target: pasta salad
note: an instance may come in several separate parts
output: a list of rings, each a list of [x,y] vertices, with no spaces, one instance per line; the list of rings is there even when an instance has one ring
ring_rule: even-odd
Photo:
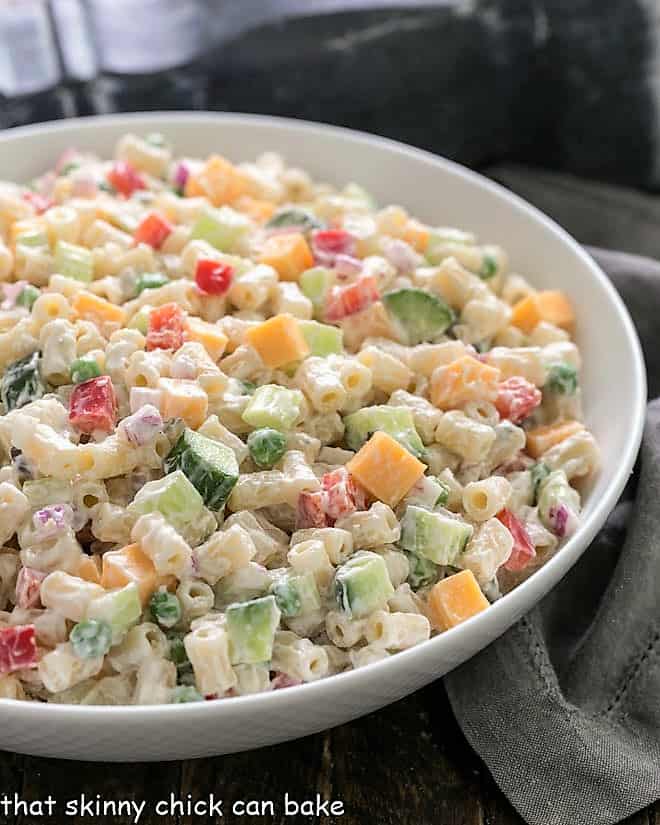
[[[180,703],[232,697],[304,683],[391,656],[470,619],[547,561],[578,524],[581,497],[574,484],[597,469],[599,448],[581,420],[579,351],[571,339],[575,319],[569,298],[559,290],[539,290],[510,269],[505,251],[460,229],[426,225],[398,206],[380,206],[355,182],[340,189],[319,183],[272,152],[238,165],[215,153],[206,159],[178,158],[163,135],[122,136],[110,161],[71,148],[45,174],[26,185],[0,183],[0,697],[82,704]]]

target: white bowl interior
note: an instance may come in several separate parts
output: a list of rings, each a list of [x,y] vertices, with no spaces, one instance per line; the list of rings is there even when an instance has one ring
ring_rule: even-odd
[[[289,738],[359,715],[402,695],[449,670],[495,638],[546,593],[581,554],[615,502],[632,468],[641,432],[646,391],[642,357],[634,329],[617,294],[589,256],[555,224],[532,207],[495,184],[452,163],[393,142],[335,128],[278,119],[235,115],[143,114],[74,121],[10,131],[0,135],[0,179],[27,180],[51,166],[61,151],[72,145],[110,156],[117,138],[129,130],[140,134],[160,129],[174,144],[176,152],[197,157],[218,151],[233,160],[248,160],[267,150],[279,151],[289,163],[307,170],[316,178],[339,184],[354,180],[364,186],[381,204],[398,203],[423,220],[436,225],[451,225],[475,231],[482,240],[503,245],[509,254],[512,267],[540,287],[564,289],[571,297],[577,316],[577,339],[583,358],[582,387],[587,422],[602,447],[602,470],[588,490],[581,529],[557,555],[528,581],[483,614],[463,625],[391,660],[315,684],[270,695],[242,698],[200,709],[157,708],[162,720],[199,719],[200,730],[206,719],[215,719],[223,740],[216,745],[200,733],[195,747],[182,735],[174,736],[169,758],[223,752]],[[99,709],[38,706],[32,719],[51,720],[74,724],[80,735],[65,746],[53,741],[46,747],[35,739],[25,746],[19,732],[0,738],[0,746],[71,757],[135,759],[164,756],[158,744],[123,748],[108,725],[108,740],[94,744],[86,728],[110,720],[142,720],[146,727],[155,709]],[[238,722],[244,711],[253,721],[255,736],[233,738],[219,725]],[[331,697],[340,698],[343,690],[362,693],[339,705],[335,713],[318,711]],[[282,710],[274,730],[263,721],[276,707]],[[14,714],[24,715],[23,707],[12,702]],[[377,685],[383,678],[390,681],[389,690]]]

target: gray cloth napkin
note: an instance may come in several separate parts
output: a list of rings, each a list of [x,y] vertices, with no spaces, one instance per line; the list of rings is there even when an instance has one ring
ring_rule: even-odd
[[[660,397],[660,263],[628,254],[591,250],[626,302],[639,333],[646,359],[650,400],[641,450],[635,471],[621,499],[597,537],[572,570],[537,607],[497,641],[444,679],[453,710],[468,740],[486,764],[500,788],[530,825],[611,825],[660,798]],[[616,380],[602,364],[603,377]]]

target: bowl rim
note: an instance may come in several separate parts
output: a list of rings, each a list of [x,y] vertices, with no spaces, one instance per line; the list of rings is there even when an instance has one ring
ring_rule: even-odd
[[[531,610],[564,576],[586,550],[619,497],[632,471],[642,438],[647,396],[646,371],[640,342],[631,318],[618,292],[591,255],[563,228],[539,209],[498,183],[452,160],[394,139],[344,127],[290,117],[236,112],[191,111],[145,111],[71,118],[8,128],[0,132],[0,146],[43,133],[71,132],[75,139],[75,131],[92,132],[97,125],[131,126],[134,122],[151,122],[156,126],[174,122],[186,122],[213,125],[232,122],[238,126],[263,125],[283,131],[298,130],[314,135],[322,134],[393,151],[408,157],[420,157],[460,178],[487,189],[511,205],[527,212],[548,231],[571,249],[599,283],[616,309],[633,356],[632,370],[635,392],[630,404],[630,429],[625,448],[605,492],[576,532],[554,556],[526,580],[482,612],[453,628],[393,656],[361,667],[281,690],[231,697],[231,701],[224,700],[176,704],[96,706],[2,699],[0,710],[58,717],[60,721],[82,721],[86,717],[98,722],[143,717],[157,721],[157,716],[178,714],[192,721],[202,715],[227,715],[238,709],[247,712],[264,707],[274,711],[304,695],[305,699],[321,701],[337,690],[357,690],[396,668],[401,671],[430,655],[449,639],[453,641],[470,629],[486,628],[508,613],[518,618]],[[493,639],[497,639],[519,619],[514,617]],[[528,591],[538,591],[529,604]]]

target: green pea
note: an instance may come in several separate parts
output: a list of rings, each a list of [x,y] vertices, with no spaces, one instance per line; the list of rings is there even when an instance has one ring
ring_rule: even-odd
[[[112,629],[109,623],[103,620],[89,619],[75,625],[70,634],[69,640],[77,657],[84,659],[90,659],[105,656],[108,652],[112,643]]]
[[[40,294],[40,290],[36,287],[28,283],[20,292],[16,299],[16,305],[30,309]]]
[[[159,625],[166,628],[170,628],[177,624],[181,619],[182,613],[181,605],[178,598],[173,594],[165,590],[159,590],[152,595],[149,605],[150,609],[152,615]]]
[[[486,254],[483,257],[481,266],[478,274],[484,281],[494,277],[498,270],[498,262],[492,255]]]
[[[169,283],[169,278],[163,274],[155,272],[157,273],[143,273],[138,276],[135,288],[136,295],[140,294],[146,289],[154,289],[159,288]]]
[[[172,632],[167,634],[169,645],[169,651],[168,658],[176,665],[178,669],[185,669],[190,667],[190,663],[186,652],[182,633]]]
[[[573,366],[567,363],[563,362],[551,366],[548,373],[548,377],[545,385],[551,392],[563,395],[572,395],[576,392],[578,383],[577,372]]]
[[[532,466],[530,470],[533,489],[534,502],[536,501],[540,485],[550,473],[550,469],[544,462],[538,462]]]
[[[81,383],[90,379],[101,375],[101,371],[95,359],[88,357],[82,357],[73,361],[70,368],[70,375],[72,382],[76,384]]]
[[[252,432],[248,438],[247,443],[250,454],[254,462],[261,468],[271,468],[284,454],[286,450],[286,437],[280,432],[272,428],[261,428]]]
[[[179,685],[172,690],[171,703],[187,703],[204,701],[204,698],[195,687],[187,685]]]

